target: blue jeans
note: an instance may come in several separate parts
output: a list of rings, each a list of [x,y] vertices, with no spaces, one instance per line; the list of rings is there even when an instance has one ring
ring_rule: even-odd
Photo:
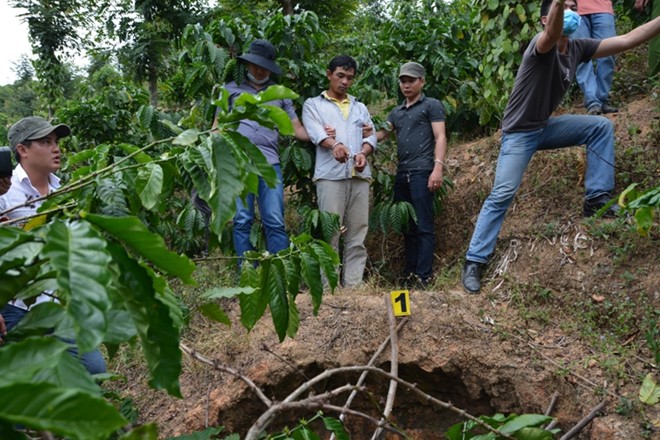
[[[70,355],[79,360],[81,364],[85,367],[90,374],[101,374],[107,371],[105,362],[102,355],[98,349],[88,353],[79,354],[79,353],[74,340],[63,338],[58,338],[71,346],[67,351]],[[0,315],[4,318],[7,331],[8,332],[21,321],[28,311],[10,304],[6,304],[0,311]]]
[[[428,188],[428,182],[431,171],[401,171],[396,174],[394,185],[394,201],[405,201],[411,203],[414,208],[417,218],[417,223],[411,220],[408,224],[408,228],[404,235],[405,262],[404,273],[405,277],[413,273],[423,280],[428,280],[432,275],[432,268],[435,246],[435,240],[433,206],[433,194]]]
[[[602,116],[579,115],[565,115],[550,118],[546,127],[528,132],[506,132],[502,134],[501,148],[498,160],[493,188],[481,209],[469,247],[466,259],[473,262],[487,263],[495,248],[496,242],[505,214],[519,187],[524,173],[531,158],[537,150],[555,149],[586,144],[587,168],[585,174],[585,198],[590,199],[605,194],[611,194],[615,186],[614,171],[614,126],[610,120]]]
[[[271,253],[276,253],[289,246],[289,239],[285,229],[284,216],[284,201],[281,166],[278,164],[273,165],[277,175],[278,181],[274,188],[270,188],[263,179],[259,177],[258,194],[248,194],[245,205],[239,197],[236,201],[237,211],[233,219],[234,224],[233,235],[236,254],[240,257],[247,251],[255,249],[250,242],[250,234],[255,214],[255,197],[258,205],[266,241],[267,250]]]
[[[595,104],[602,105],[608,102],[610,89],[612,84],[615,61],[615,56],[609,56],[579,64],[576,73],[576,79],[584,97],[584,104],[587,109]],[[612,14],[606,13],[595,13],[581,16],[581,22],[579,27],[571,38],[584,38],[605,39],[616,35],[615,24],[615,18]]]

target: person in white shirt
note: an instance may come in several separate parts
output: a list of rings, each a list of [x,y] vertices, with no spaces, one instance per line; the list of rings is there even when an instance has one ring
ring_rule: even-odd
[[[26,222],[28,217],[34,215],[42,201],[31,202],[56,190],[60,185],[60,179],[54,174],[61,167],[61,151],[58,144],[59,139],[71,135],[71,130],[67,125],[61,124],[54,126],[44,118],[31,116],[20,120],[9,129],[8,136],[17,164],[12,173],[11,184],[7,191],[0,196],[0,217],[10,219],[13,226],[21,226]],[[37,304],[48,301],[58,301],[52,292],[46,291],[39,295],[34,303],[28,304],[19,299],[12,299],[0,309],[0,337],[4,336]],[[97,350],[80,355],[74,345],[76,341],[64,340],[73,345],[68,351],[80,360],[91,374],[105,373],[106,366],[101,353]]]

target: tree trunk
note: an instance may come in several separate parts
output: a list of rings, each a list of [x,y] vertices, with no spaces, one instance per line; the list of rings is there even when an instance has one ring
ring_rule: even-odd
[[[148,79],[150,99],[150,104],[156,109],[158,105],[158,91],[157,87],[158,83],[158,72],[157,68],[154,63],[150,63],[148,70]]]
[[[293,15],[294,11],[293,10],[293,5],[292,0],[282,0],[281,3],[282,3],[283,13],[285,15]]]

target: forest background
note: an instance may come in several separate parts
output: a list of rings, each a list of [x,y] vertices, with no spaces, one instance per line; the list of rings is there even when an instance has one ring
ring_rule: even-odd
[[[418,0],[238,1],[155,1],[10,0],[11,5],[24,8],[35,60],[24,58],[15,63],[16,83],[0,87],[0,139],[5,139],[8,127],[23,116],[40,115],[71,126],[73,135],[62,142],[65,160],[61,175],[68,184],[50,196],[26,229],[0,228],[0,303],[17,295],[28,298],[48,287],[60,291],[64,303],[41,307],[11,336],[17,340],[0,350],[0,360],[14,372],[0,379],[0,395],[26,395],[25,401],[0,402],[0,432],[18,439],[13,423],[74,438],[106,438],[126,424],[128,416],[107,403],[95,382],[67,360],[58,341],[38,336],[45,328],[55,328],[56,335],[75,335],[83,351],[103,345],[111,356],[127,341],[139,340],[150,375],[149,385],[178,396],[181,367],[180,331],[196,310],[225,324],[230,320],[217,303],[217,298],[239,297],[242,324],[250,330],[268,309],[278,338],[295,337],[300,321],[295,299],[303,285],[310,291],[315,313],[323,302],[322,272],[335,288],[337,255],[324,243],[339,226],[335,218],[316,210],[311,175],[314,149],[293,140],[288,119],[263,103],[278,97],[291,97],[299,110],[305,98],[316,95],[326,88],[325,68],[330,58],[341,52],[355,57],[360,67],[351,93],[371,108],[378,129],[391,106],[400,100],[396,71],[403,62],[415,60],[426,67],[425,93],[442,101],[447,111],[447,129],[452,143],[495,133],[525,45],[539,29],[539,2],[518,3],[510,0],[444,1]],[[194,304],[184,304],[170,285],[195,284],[196,257],[221,256],[232,266],[231,221],[235,198],[253,190],[258,176],[273,180],[272,170],[254,147],[236,133],[236,121],[247,117],[278,128],[285,136],[282,160],[289,206],[297,213],[290,226],[293,246],[279,255],[250,254],[260,266],[245,265],[239,277],[226,275],[222,286],[213,286]],[[244,78],[245,69],[235,60],[255,38],[266,38],[277,47],[283,74],[277,81],[285,87],[274,87],[260,97],[244,98],[230,111],[221,84]],[[390,144],[375,157],[371,227],[382,236],[400,232],[412,214],[408,205],[391,202],[396,151]],[[658,202],[657,178],[642,174],[640,179],[628,181],[627,192],[640,234],[652,233]],[[625,32],[648,18],[648,14],[635,12],[631,0],[614,1],[619,32]],[[387,285],[397,278],[396,263],[383,256],[371,268]],[[48,411],[29,402],[66,401],[77,417]],[[151,438],[157,430],[152,424],[123,434],[127,438]],[[206,215],[192,204],[190,195],[193,189],[212,207]],[[83,71],[67,60],[84,49],[90,62]],[[655,84],[640,80],[629,93],[649,93]],[[215,135],[208,134],[217,107],[221,130]],[[453,182],[447,177],[445,188],[437,197],[438,211]],[[252,239],[258,249],[262,243],[261,231],[256,224]]]

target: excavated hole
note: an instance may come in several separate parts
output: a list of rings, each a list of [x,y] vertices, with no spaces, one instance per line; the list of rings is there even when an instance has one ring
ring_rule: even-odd
[[[543,410],[520,401],[516,387],[510,378],[501,378],[494,382],[487,366],[482,366],[483,377],[469,375],[471,385],[466,385],[461,377],[465,376],[463,370],[452,367],[449,372],[438,369],[431,372],[422,370],[415,364],[399,364],[399,377],[417,385],[418,389],[435,398],[451,404],[473,415],[491,415],[499,412],[518,413]],[[453,411],[436,407],[413,392],[399,385],[392,414],[392,422],[412,439],[435,439],[444,438],[444,434],[450,426],[465,419]],[[252,423],[265,411],[265,407],[249,390],[245,390],[238,399],[234,399],[230,408],[220,408],[217,421],[231,432],[238,432],[243,438]],[[365,384],[369,393],[360,393],[354,400],[350,408],[378,419],[380,413],[378,409],[384,408],[389,385],[387,378],[370,373]],[[299,366],[299,372],[289,374],[271,384],[261,384],[265,394],[274,400],[282,400],[305,381],[301,376],[300,371],[309,379],[326,370],[317,363],[303,368]],[[346,416],[345,425],[353,439],[370,439],[376,427],[373,423],[357,416]],[[316,413],[312,410],[306,413],[296,412],[281,412],[267,430],[268,433],[276,433],[287,427],[291,428],[297,425],[301,418],[309,419]],[[355,384],[360,374],[337,375],[315,387],[314,394],[325,392],[346,384]],[[312,427],[323,438],[329,438],[320,421]],[[347,398],[348,393],[330,403],[342,407]],[[398,439],[403,436],[388,432],[385,438]],[[389,362],[378,367],[389,372]],[[488,386],[482,387],[474,385],[481,382]],[[339,415],[325,412],[329,416],[337,417]],[[520,376],[521,381],[527,380]]]

